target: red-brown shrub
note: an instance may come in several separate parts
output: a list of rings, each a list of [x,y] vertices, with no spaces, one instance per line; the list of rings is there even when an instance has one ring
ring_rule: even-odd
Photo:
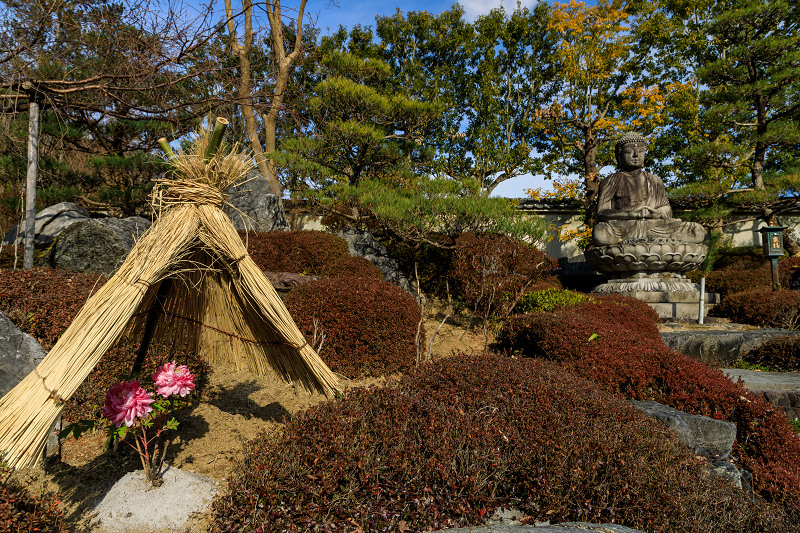
[[[587,304],[557,309],[553,312],[523,315],[509,319],[497,336],[496,348],[509,352],[557,361],[566,369],[591,380],[610,392],[617,392],[633,399],[658,401],[683,411],[737,423],[737,437],[733,452],[754,475],[754,483],[759,494],[769,500],[794,505],[800,493],[800,441],[782,412],[746,391],[741,384],[734,384],[719,371],[666,347],[660,339],[653,312],[638,300],[615,296],[602,296]]]
[[[270,237],[273,233],[257,232],[240,232],[240,236],[247,247],[248,253],[255,263],[263,270],[271,272],[291,272],[296,273],[302,271],[289,256],[275,246],[271,241]]]
[[[426,365],[387,387],[351,390],[345,397],[307,410],[288,422],[282,435],[265,434],[250,443],[243,463],[229,482],[228,491],[213,505],[214,531],[426,531],[481,524],[500,507],[518,507],[530,520],[615,522],[647,531],[782,531],[787,525],[779,511],[754,502],[728,482],[705,475],[699,463],[665,427],[635,410],[631,405],[550,363],[496,356],[471,357],[457,356]]]
[[[23,331],[33,336],[46,350],[50,350],[92,294],[105,284],[106,278],[102,276],[47,268],[37,268],[30,270],[0,270],[0,309]],[[120,377],[131,372],[139,340],[124,337],[105,354],[65,406],[62,413],[65,419],[73,422],[86,419],[99,419],[105,396],[108,390]],[[143,369],[146,376],[152,373],[158,365],[174,360],[187,365],[197,378],[197,394],[201,391],[209,369],[208,365],[197,354],[179,347],[174,348],[153,342],[148,351]]]
[[[349,255],[347,242],[335,235],[319,231],[274,231],[265,233],[261,232],[251,232],[247,234],[248,252],[254,260],[262,269],[270,271],[282,271],[302,273],[312,275],[322,275],[337,259]],[[265,245],[271,245],[272,249]]]
[[[713,316],[724,317],[738,323],[769,327],[776,327],[790,329],[796,329],[800,327],[800,292],[791,290],[782,290],[774,291],[770,288],[757,288],[742,292],[732,293],[723,298],[721,302],[710,310],[709,314]]]
[[[749,363],[763,365],[781,371],[792,372],[796,372],[800,371],[800,336],[794,335],[789,335],[785,336],[777,337],[768,340],[760,346],[744,356],[744,360]]]
[[[12,471],[0,463],[0,531],[7,532],[28,532],[57,533],[67,530],[64,525],[63,514],[56,500],[52,497],[41,493],[33,493],[26,487],[10,479]]]
[[[362,257],[346,255],[339,258],[330,264],[325,266],[321,275],[333,277],[352,277],[372,278],[384,280],[384,277],[380,269],[367,259]]]
[[[420,318],[420,310],[414,298],[393,284],[382,280],[350,277],[335,277],[307,282],[292,290],[286,297],[286,305],[295,321],[308,340],[312,342],[315,325],[318,333],[324,332],[326,338],[320,355],[332,370],[351,378],[366,376],[377,376],[406,371],[414,365],[416,358],[415,338]],[[424,344],[424,331],[420,340]]]
[[[558,262],[532,246],[504,235],[484,235],[472,233],[464,233],[457,239],[453,259],[452,275],[457,285],[456,294],[462,296],[470,309],[476,309],[482,314],[498,311],[502,317],[507,314],[517,296],[536,285],[539,290],[552,286],[559,286],[555,274]]]

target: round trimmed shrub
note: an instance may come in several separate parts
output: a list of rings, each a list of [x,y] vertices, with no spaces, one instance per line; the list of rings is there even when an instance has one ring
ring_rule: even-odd
[[[457,239],[453,258],[452,275],[458,286],[457,294],[463,297],[465,302],[470,309],[476,309],[481,313],[496,311],[502,314],[507,314],[517,295],[522,291],[532,288],[542,289],[559,285],[555,275],[558,262],[533,246],[504,235],[488,235],[472,233],[464,233]]]
[[[277,248],[272,242],[271,235],[278,232],[267,233],[265,232],[239,232],[241,237],[247,248],[248,253],[253,260],[262,270],[270,272],[289,272],[296,273],[301,271],[297,264],[285,253]]]
[[[685,412],[735,423],[738,427],[733,453],[753,475],[753,486],[760,497],[784,506],[800,520],[800,441],[783,412],[745,390],[741,383],[734,383],[718,370],[668,348],[659,336],[656,313],[643,302],[625,297],[596,295],[594,302],[556,309],[551,313],[534,313],[516,316],[508,320],[496,337],[494,348],[505,352],[543,358],[556,362],[566,369],[590,380],[609,392],[638,400],[654,400]]]
[[[528,292],[522,296],[512,310],[512,314],[521,314],[535,312],[549,312],[555,310],[556,308],[585,303],[593,300],[591,296],[584,293],[570,290],[555,288]]]
[[[249,443],[243,463],[230,480],[227,491],[213,503],[213,531],[426,531],[482,524],[500,507],[519,507],[529,520],[613,522],[648,531],[778,531],[787,526],[780,511],[752,501],[735,486],[705,473],[699,461],[665,427],[634,409],[630,404],[547,362],[495,356],[456,356],[425,365],[388,387],[350,390],[343,398],[316,406],[292,418],[279,435],[265,434]]]
[[[782,290],[774,291],[770,288],[757,288],[751,290],[729,294],[717,305],[710,310],[709,314],[713,316],[724,317],[738,323],[767,327],[774,327],[790,329],[800,329],[800,291]]]
[[[796,372],[800,371],[800,336],[794,335],[788,335],[770,339],[751,352],[744,356],[744,360],[749,363],[763,365],[780,371],[791,372]]]
[[[307,282],[295,288],[286,296],[285,303],[294,320],[309,342],[313,342],[315,327],[318,335],[324,332],[325,338],[320,355],[332,370],[350,378],[387,375],[392,373],[408,371],[416,362],[416,349],[415,340],[420,319],[420,310],[414,298],[395,285],[381,279],[341,276]],[[424,331],[420,331],[420,342],[424,344]]]

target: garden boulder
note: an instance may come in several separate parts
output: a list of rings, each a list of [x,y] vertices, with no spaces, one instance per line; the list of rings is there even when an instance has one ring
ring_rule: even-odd
[[[33,337],[19,330],[13,322],[4,314],[0,311],[0,397],[4,396],[20,381],[36,368],[39,363],[45,356],[46,352]]]
[[[735,485],[741,488],[744,482],[748,485],[749,474],[736,468],[730,459],[737,432],[736,424],[704,416],[688,414],[655,401],[633,401],[634,407],[663,423],[684,443],[688,446],[693,453],[708,459],[713,474],[729,479]]]
[[[231,220],[235,228],[240,231],[255,231],[264,232],[289,230],[289,225],[286,219],[283,207],[278,196],[273,193],[268,181],[254,168],[243,180],[226,191],[228,204],[224,205],[224,210]]]
[[[793,334],[789,330],[774,328],[761,328],[750,330],[735,331],[723,330],[661,332],[661,336],[664,342],[670,349],[678,351],[696,360],[709,364],[728,364],[742,359],[748,354],[772,338]]]
[[[386,248],[369,232],[353,228],[348,228],[339,232],[337,235],[347,242],[349,251],[351,255],[364,258],[370,261],[380,270],[383,275],[385,280],[397,285],[407,292],[415,294],[406,276],[401,270],[398,264],[389,254]]]
[[[34,243],[36,247],[47,247],[67,228],[73,224],[87,219],[91,216],[86,209],[76,204],[68,202],[62,202],[46,208],[37,213],[35,220],[35,238]],[[4,237],[4,242],[11,244],[16,239],[19,225],[14,225]],[[24,224],[21,224],[20,239],[24,236]]]
[[[141,217],[129,217],[124,219],[111,218],[99,219],[87,219],[74,224],[62,233],[52,246],[48,258],[49,266],[77,271],[101,273],[109,277],[113,275],[125,259],[133,246],[136,239],[151,225],[150,221]]]

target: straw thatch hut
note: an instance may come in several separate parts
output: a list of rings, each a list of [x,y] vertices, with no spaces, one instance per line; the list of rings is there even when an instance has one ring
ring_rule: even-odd
[[[236,153],[216,154],[224,127],[213,135],[206,131],[198,139],[194,154],[180,154],[172,160],[176,168],[174,175],[158,183],[151,198],[157,217],[152,226],[142,235],[117,273],[89,300],[39,366],[0,401],[0,452],[3,461],[16,468],[33,466],[42,455],[49,430],[60,413],[64,402],[69,399],[109,348],[126,332],[145,335],[144,346],[151,338],[187,342],[213,365],[226,364],[261,375],[274,374],[285,380],[300,382],[305,388],[330,395],[338,389],[336,377],[305,340],[269,281],[248,255],[244,244],[222,208],[226,198],[222,192],[241,179],[252,165],[250,158]]]

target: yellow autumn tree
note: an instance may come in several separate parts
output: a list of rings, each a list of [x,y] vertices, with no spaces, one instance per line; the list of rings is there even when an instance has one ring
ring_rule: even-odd
[[[589,225],[593,224],[593,208],[600,179],[599,171],[603,166],[613,164],[613,143],[623,131],[635,130],[647,137],[665,122],[665,94],[656,86],[649,86],[642,82],[642,69],[633,51],[634,43],[627,26],[629,17],[624,0],[599,0],[594,6],[574,1],[568,3],[554,3],[551,7],[549,27],[558,38],[557,59],[562,79],[560,89],[546,108],[539,110],[538,123],[548,137],[551,149],[541,156],[542,168],[547,177],[574,176],[583,181],[583,200]]]

